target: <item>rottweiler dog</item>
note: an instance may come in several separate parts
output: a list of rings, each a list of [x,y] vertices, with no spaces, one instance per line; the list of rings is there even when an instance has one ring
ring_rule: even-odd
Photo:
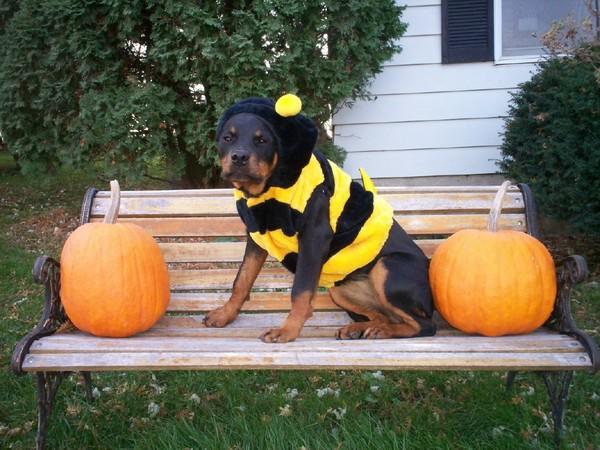
[[[280,116],[272,99],[250,98],[236,103],[223,114],[217,129],[216,137],[223,178],[233,185],[238,212],[249,232],[244,257],[234,282],[231,297],[225,305],[208,313],[203,320],[207,327],[222,327],[236,319],[269,253],[295,274],[291,294],[291,311],[282,326],[265,332],[261,337],[264,342],[279,343],[295,340],[313,311],[311,302],[319,285],[327,287],[332,300],[349,313],[355,322],[338,330],[337,339],[372,339],[434,335],[436,330],[432,320],[433,302],[428,279],[428,260],[421,250],[394,220],[392,208],[370,188],[352,180],[349,176],[315,149],[318,132],[312,121],[302,114]]]

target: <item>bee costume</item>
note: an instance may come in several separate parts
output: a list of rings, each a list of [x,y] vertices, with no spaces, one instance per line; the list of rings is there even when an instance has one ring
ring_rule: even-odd
[[[300,114],[301,103],[298,97],[289,94],[280,98],[275,105],[272,99],[250,98],[236,103],[224,113],[217,129],[217,140],[227,120],[235,114],[250,113],[261,117],[271,129],[278,142],[278,163],[263,193],[257,197],[247,197],[239,190],[234,190],[238,213],[246,226],[250,237],[254,242],[283,264],[289,270],[295,273],[298,254],[298,235],[301,231],[309,199],[316,190],[323,190],[329,197],[329,223],[334,234],[323,264],[318,285],[329,288],[357,271],[368,269],[381,255],[394,222],[392,207],[377,194],[373,184],[366,174],[361,170],[363,185],[353,181],[349,175],[314,149],[318,134],[317,128],[311,120]]]

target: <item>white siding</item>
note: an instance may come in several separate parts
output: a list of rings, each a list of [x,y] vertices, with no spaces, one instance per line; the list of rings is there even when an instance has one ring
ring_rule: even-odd
[[[336,129],[338,139],[337,143],[345,148],[349,153],[354,152],[368,153],[381,151],[392,152],[399,152],[397,156],[402,157],[402,151],[417,149],[436,149],[454,147],[498,146],[501,142],[500,134],[503,124],[502,118],[452,120],[365,124],[342,126]]]
[[[373,178],[481,174],[496,173],[496,162],[500,157],[499,147],[502,141],[503,119],[507,113],[510,95],[520,83],[530,78],[535,66],[531,64],[497,64],[493,62],[441,65],[441,4],[439,0],[401,0],[397,3],[407,5],[403,18],[409,25],[406,35],[399,41],[404,50],[385,64],[384,69],[371,83],[370,92],[377,98],[372,101],[358,101],[350,108],[345,108],[335,114],[333,119],[335,143],[345,148],[348,154],[344,167],[354,177],[358,177],[358,167],[363,167]]]

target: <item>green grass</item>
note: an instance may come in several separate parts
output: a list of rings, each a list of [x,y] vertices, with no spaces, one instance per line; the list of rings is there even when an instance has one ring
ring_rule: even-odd
[[[86,402],[79,376],[72,376],[61,385],[51,419],[48,440],[49,448],[66,449],[335,449],[506,449],[553,448],[549,405],[543,382],[532,373],[520,375],[511,393],[503,388],[504,374],[493,372],[384,372],[382,378],[372,372],[276,371],[188,372],[94,373],[97,398],[91,403]],[[41,312],[42,290],[31,281],[31,267],[36,256],[43,251],[56,257],[63,234],[53,237],[53,225],[42,221],[44,217],[77,216],[83,192],[88,185],[103,185],[97,173],[63,171],[50,178],[23,177],[15,173],[0,153],[0,349],[0,448],[28,449],[34,445],[36,420],[34,378],[29,375],[18,377],[8,371],[10,356],[17,340],[33,327]],[[568,404],[563,448],[594,449],[600,448],[600,377],[577,372]],[[592,282],[576,292],[577,322],[596,337],[600,326],[600,289],[597,282]],[[37,224],[33,234],[45,236],[39,241],[28,237],[31,224]],[[318,397],[317,389],[331,388],[329,395]]]

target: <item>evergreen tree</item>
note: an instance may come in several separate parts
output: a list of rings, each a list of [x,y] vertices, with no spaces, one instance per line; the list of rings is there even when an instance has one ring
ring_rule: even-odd
[[[0,0],[0,19],[6,22],[0,37],[0,133],[9,151],[18,159],[23,171],[46,170],[62,165],[82,166],[103,159],[110,171],[128,175],[144,173],[149,164],[159,162],[193,186],[212,185],[218,180],[217,158],[213,138],[219,114],[235,101],[248,96],[278,96],[285,92],[295,92],[304,100],[304,111],[323,128],[334,110],[346,102],[367,95],[368,81],[398,49],[397,40],[407,28],[400,20],[402,9],[391,0],[227,0],[207,1],[175,0],[24,0],[17,2]],[[334,149],[323,131],[320,144],[333,158],[341,159],[340,149]]]

